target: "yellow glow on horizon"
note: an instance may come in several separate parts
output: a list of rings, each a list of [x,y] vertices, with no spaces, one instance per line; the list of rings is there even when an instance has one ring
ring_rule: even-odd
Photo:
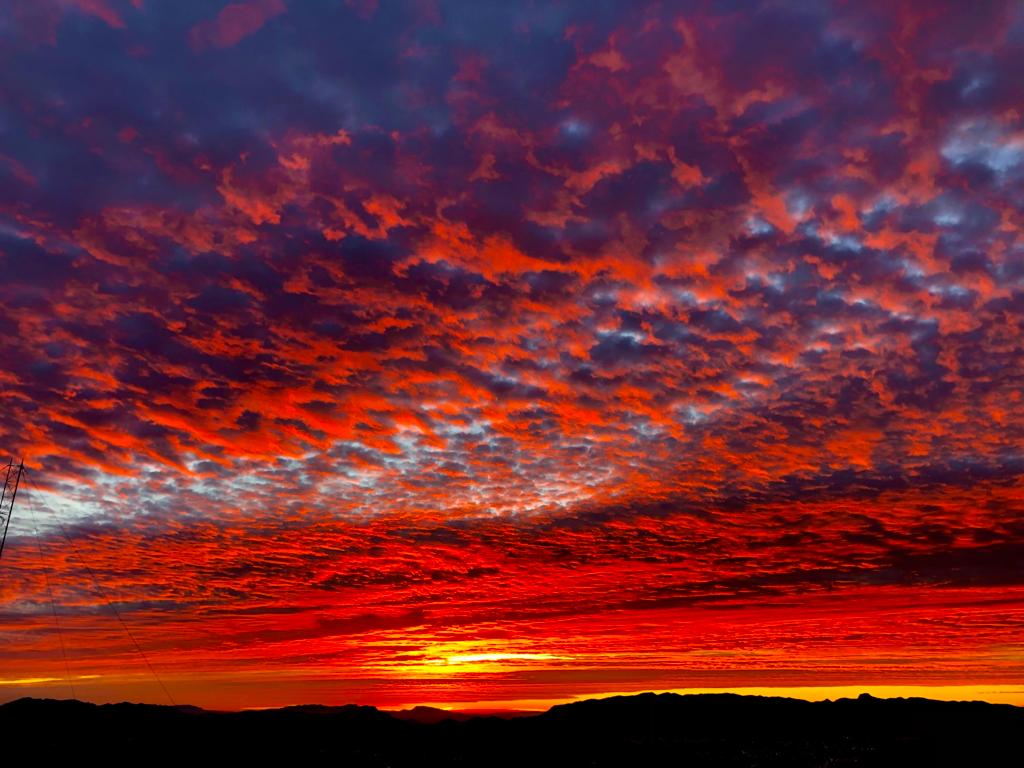
[[[60,678],[50,677],[36,677],[34,678],[0,679],[0,686],[11,685],[24,685],[39,684],[59,681],[60,682],[66,682]]]
[[[530,650],[523,643],[513,643],[503,640],[482,643],[478,641],[457,641],[429,644],[397,654],[395,659],[377,668],[380,673],[391,677],[412,678],[423,676],[434,678],[439,675],[468,674],[473,673],[546,668],[550,664],[570,660],[571,656]]]
[[[450,665],[483,662],[497,662],[509,660],[550,660],[563,658],[553,654],[541,653],[477,653],[475,654],[462,654],[449,656],[445,659],[446,663]]]
[[[0,686],[36,685],[53,683],[66,685],[69,680],[65,677],[31,677],[27,678],[0,679]],[[72,676],[72,680],[87,680],[98,679],[101,675],[92,674],[90,675],[80,675]]]

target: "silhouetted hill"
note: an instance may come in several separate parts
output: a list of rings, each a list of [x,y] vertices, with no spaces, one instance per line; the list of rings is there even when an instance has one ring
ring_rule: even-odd
[[[427,724],[432,724],[451,719],[461,721],[469,719],[474,715],[426,706],[418,706],[408,709],[388,712],[391,716],[403,720],[407,720]]]
[[[491,765],[556,764],[563,766],[636,765],[719,766],[855,766],[1016,765],[1024,742],[1024,708],[975,702],[941,702],[922,699],[876,699],[871,697],[814,703],[791,699],[723,694],[706,695],[643,694],[559,705],[545,713],[515,718],[479,717],[422,707],[393,714],[364,706],[302,706],[246,712],[209,712],[195,708],[128,704],[94,705],[71,700],[22,699],[0,706],[0,718],[7,754],[62,759],[138,763],[221,759],[262,763],[277,759],[288,765],[327,762],[355,766]]]

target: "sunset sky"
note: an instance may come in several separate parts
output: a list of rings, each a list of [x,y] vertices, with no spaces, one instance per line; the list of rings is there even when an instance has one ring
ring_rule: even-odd
[[[861,691],[1024,702],[1024,5],[993,1],[542,2],[410,0],[0,0],[0,456],[27,464],[0,566],[0,701],[29,695],[241,708],[303,703],[541,708],[573,698],[650,690],[722,689],[820,697]]]

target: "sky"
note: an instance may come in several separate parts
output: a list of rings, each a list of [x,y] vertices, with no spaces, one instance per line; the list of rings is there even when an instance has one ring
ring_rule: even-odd
[[[575,698],[648,690],[742,690],[811,696],[862,690],[1024,702],[1024,9],[1015,1],[612,2],[220,0],[3,0],[0,12],[0,454],[27,464],[0,566],[0,701],[26,695],[182,703],[228,709],[305,703],[539,708]]]

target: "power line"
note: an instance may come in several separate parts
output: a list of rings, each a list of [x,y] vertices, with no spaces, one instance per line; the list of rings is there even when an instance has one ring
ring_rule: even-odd
[[[40,564],[43,574],[50,603],[65,668],[67,681],[73,699],[77,698],[71,674],[70,667],[62,630],[57,611],[56,604],[49,575],[49,569],[46,565],[42,549],[37,520],[33,498],[30,502],[29,507],[32,520],[34,536]]]
[[[41,504],[43,508],[49,511],[80,563],[89,575],[95,587],[97,593],[110,609],[117,619],[125,633],[131,641],[139,655],[143,660],[164,694],[173,706],[178,706],[142,648],[128,627],[117,608],[107,596],[91,568],[79,552],[77,547],[57,515],[54,511],[45,505]],[[42,491],[32,478],[26,472],[25,476],[38,493]]]

